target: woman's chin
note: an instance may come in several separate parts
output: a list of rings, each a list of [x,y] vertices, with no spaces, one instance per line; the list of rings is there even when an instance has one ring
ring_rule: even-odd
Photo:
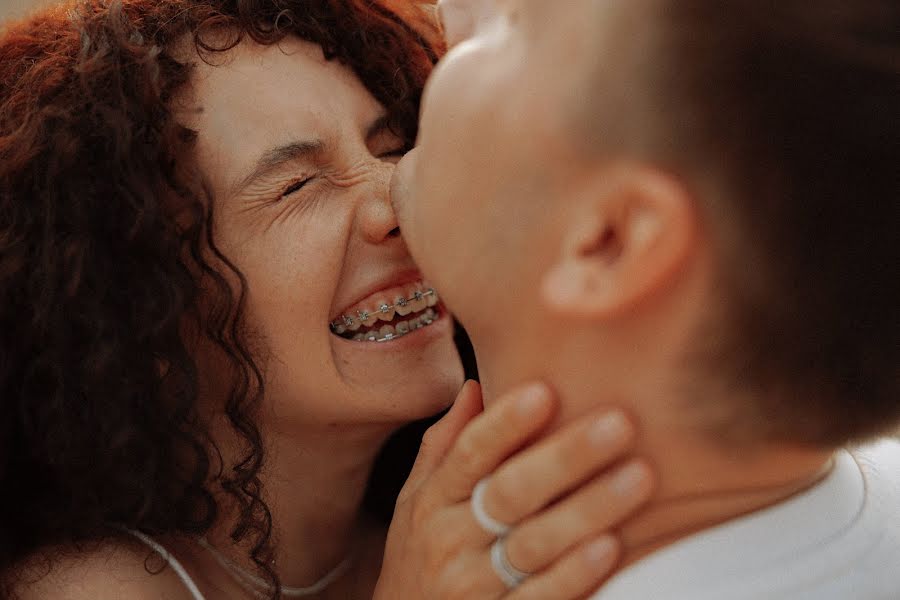
[[[454,346],[452,352],[438,363],[429,365],[425,363],[402,374],[395,382],[385,382],[381,388],[385,393],[378,404],[398,417],[398,422],[409,422],[434,416],[451,406],[464,381],[462,366]]]
[[[368,368],[361,370],[365,373],[361,378],[354,377],[353,385],[359,397],[368,399],[368,406],[359,409],[383,417],[387,420],[401,424],[433,416],[448,408],[453,402],[464,381],[463,367],[452,336],[452,319],[446,318],[446,331],[442,325],[410,340],[399,340],[395,347],[353,349],[352,355],[358,360],[366,360],[379,365],[377,369]],[[351,365],[345,365],[345,376],[352,370]]]

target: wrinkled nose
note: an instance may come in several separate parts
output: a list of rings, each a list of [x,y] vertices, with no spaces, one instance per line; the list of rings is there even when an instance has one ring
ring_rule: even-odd
[[[364,200],[359,216],[360,227],[363,237],[370,243],[379,244],[391,239],[399,237],[400,233],[395,213],[391,203],[391,181],[395,168],[393,164],[387,163],[381,163],[374,178],[370,196]]]

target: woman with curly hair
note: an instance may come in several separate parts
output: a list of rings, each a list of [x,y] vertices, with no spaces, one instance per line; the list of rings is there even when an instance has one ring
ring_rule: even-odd
[[[627,426],[587,437],[584,423],[505,460],[551,420],[553,403],[544,391],[505,400],[480,418],[477,387],[465,387],[451,413],[432,434],[401,500],[382,572],[387,524],[367,515],[364,497],[376,457],[393,431],[448,407],[463,379],[451,319],[406,252],[386,193],[394,163],[415,139],[419,94],[441,48],[415,3],[362,0],[275,1],[87,0],[59,5],[7,28],[0,38],[0,478],[2,594],[22,598],[236,598],[259,597],[380,598],[447,597],[465,590],[473,597],[499,598],[508,592],[486,558],[493,538],[482,536],[468,507],[475,481],[504,464],[510,482],[568,448],[569,466],[505,507],[509,522],[538,518],[542,509],[617,457],[629,438]],[[604,577],[614,561],[615,544],[595,530],[566,535],[528,570],[543,572],[513,593],[520,597],[578,597]],[[608,521],[624,518],[647,494],[639,491],[607,502]],[[473,556],[465,578],[447,576]]]

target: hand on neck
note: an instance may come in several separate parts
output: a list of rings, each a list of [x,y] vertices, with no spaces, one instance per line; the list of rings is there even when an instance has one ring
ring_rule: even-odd
[[[597,340],[587,341],[581,336],[571,336],[548,352],[539,353],[523,344],[488,353],[480,368],[487,406],[494,397],[516,384],[541,379],[557,391],[561,401],[559,425],[600,406],[619,406],[635,418],[640,437],[634,455],[648,459],[660,476],[657,491],[650,506],[630,519],[619,531],[625,550],[622,564],[628,564],[690,535],[784,501],[814,485],[828,473],[833,453],[830,449],[811,448],[781,444],[740,444],[714,435],[696,420],[703,411],[686,405],[677,375],[658,355],[648,353],[642,367],[624,357],[602,356],[587,350],[597,347]],[[701,400],[714,407],[718,400],[710,386],[709,396]]]

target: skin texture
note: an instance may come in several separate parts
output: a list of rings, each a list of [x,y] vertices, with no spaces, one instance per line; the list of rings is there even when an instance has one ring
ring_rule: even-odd
[[[596,56],[605,57],[610,71],[618,58],[615,41],[653,16],[653,2],[588,2],[546,3],[514,0],[478,3],[450,0],[441,4],[445,28],[458,43],[436,69],[425,91],[418,148],[402,161],[394,180],[394,204],[413,256],[433,281],[448,292],[443,298],[469,331],[479,360],[486,404],[520,382],[539,378],[552,384],[562,399],[558,423],[566,423],[598,405],[598,397],[620,399],[639,421],[642,434],[636,452],[656,465],[662,480],[655,504],[623,528],[626,563],[693,532],[784,499],[816,481],[829,468],[831,451],[789,444],[727,447],[705,426],[719,399],[754,401],[748,390],[724,391],[702,373],[688,370],[692,342],[720,305],[714,282],[718,266],[711,225],[702,219],[694,193],[680,177],[628,151],[586,156],[571,125],[572,90],[584,90],[583,81],[596,73]],[[455,20],[457,9],[474,11],[470,18]],[[694,383],[694,395],[684,394],[686,380]],[[599,123],[614,122],[613,115],[600,114]]]
[[[217,208],[216,235],[224,253],[245,273],[250,291],[248,309],[252,330],[266,350],[267,388],[273,400],[273,418],[282,428],[353,421],[393,424],[436,413],[461,385],[461,372],[446,322],[440,325],[441,334],[415,344],[349,344],[333,335],[327,326],[331,319],[381,281],[396,279],[415,281],[417,270],[400,238],[387,193],[394,165],[404,151],[404,142],[377,123],[385,112],[347,68],[324,59],[320,48],[302,41],[286,40],[276,46],[256,47],[244,44],[228,55],[223,65],[211,66],[200,63],[184,110],[188,126],[198,131],[199,165],[211,187]],[[306,142],[323,144],[323,152],[294,158],[248,180],[260,158],[275,148]],[[303,188],[284,194],[285,190],[304,181]]]
[[[273,453],[266,467],[266,479],[280,542],[279,569],[286,583],[311,581],[337,563],[360,541],[356,517],[373,459],[383,441],[398,425],[434,414],[445,407],[463,381],[449,318],[391,344],[357,343],[338,338],[328,330],[332,317],[385,281],[414,282],[419,276],[396,229],[387,185],[404,143],[384,127],[373,129],[385,112],[347,68],[325,60],[318,45],[288,39],[277,45],[262,47],[243,43],[215,66],[200,63],[190,90],[181,101],[187,125],[198,132],[198,161],[216,201],[215,234],[222,250],[246,276],[248,289],[247,318],[252,335],[264,350],[267,402],[260,419]],[[306,143],[323,145],[321,152],[291,159],[251,178],[260,157],[279,147]],[[320,548],[314,561],[303,548]],[[363,535],[364,544],[381,543]],[[303,180],[301,189],[284,193]]]

